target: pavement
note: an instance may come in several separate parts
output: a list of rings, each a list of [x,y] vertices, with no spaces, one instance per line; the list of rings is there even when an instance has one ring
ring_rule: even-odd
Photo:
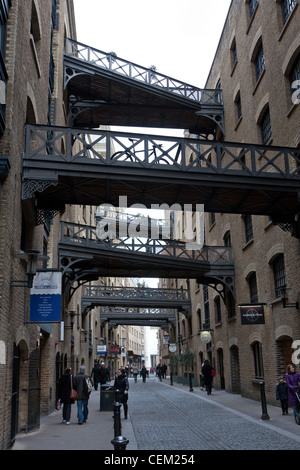
[[[41,416],[40,429],[26,434],[18,434],[12,447],[11,451],[24,450],[96,450],[113,451],[114,447],[112,443],[114,436],[114,423],[112,411],[100,411],[100,391],[92,391],[89,403],[89,414],[87,423],[78,426],[77,419],[77,408],[75,403],[72,407],[71,422],[69,426],[61,421],[61,411],[56,410],[47,416]],[[189,391],[189,386],[175,383],[171,386],[169,378],[162,380],[160,384],[167,392],[169,387],[185,394],[192,394],[207,403],[223,409],[231,413],[244,418],[253,423],[258,424],[269,430],[274,431],[298,443],[300,449],[300,427],[295,422],[291,410],[288,416],[282,415],[280,406],[267,405],[268,420],[262,419],[262,407],[260,402],[248,399],[235,394],[231,394],[221,390],[213,390],[210,396],[198,387],[193,387],[193,391]],[[123,417],[123,409],[121,415],[122,435],[129,440],[125,451],[142,450],[138,445],[139,436],[136,437],[130,417],[130,407],[127,421]],[[158,381],[157,377],[150,377],[150,381]]]

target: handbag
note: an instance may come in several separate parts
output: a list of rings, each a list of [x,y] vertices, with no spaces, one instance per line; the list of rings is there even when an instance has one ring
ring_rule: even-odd
[[[77,391],[73,389],[72,380],[72,374],[71,377],[71,387],[70,396],[71,400],[75,401],[78,400],[78,396]]]

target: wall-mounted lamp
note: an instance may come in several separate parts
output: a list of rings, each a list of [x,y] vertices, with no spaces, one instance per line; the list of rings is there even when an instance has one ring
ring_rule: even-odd
[[[295,309],[299,310],[299,302],[297,301],[294,303],[288,303],[287,300],[287,288],[283,288],[281,297],[283,304],[283,308],[297,308]]]
[[[39,251],[34,249],[30,249],[25,252],[15,255],[15,257],[22,259],[27,261],[27,267],[26,272],[28,279],[26,280],[11,280],[11,286],[18,287],[26,287],[31,288],[33,285],[33,279],[37,271],[37,265],[38,261],[44,261],[50,258],[47,256],[41,255]]]

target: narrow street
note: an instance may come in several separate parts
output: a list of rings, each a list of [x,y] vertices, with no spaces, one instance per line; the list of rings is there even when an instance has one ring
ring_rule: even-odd
[[[130,377],[129,406],[129,419],[124,421],[122,409],[122,435],[129,440],[126,450],[128,456],[136,450],[167,451],[234,450],[300,450],[300,426],[296,426],[291,411],[289,416],[282,416],[280,408],[271,406],[267,407],[271,420],[265,421],[261,419],[261,404],[221,391],[214,391],[209,398],[198,386],[190,393],[189,387],[175,384],[171,387],[169,378],[160,382],[157,378],[152,376],[144,384],[139,376],[137,384]],[[77,426],[76,405],[72,407],[71,424],[68,426],[61,422],[61,413],[57,410],[49,416],[42,418],[40,430],[27,434],[18,435],[12,450],[101,450],[113,452],[114,448],[111,442],[114,436],[112,411],[99,411],[100,395],[99,391],[93,391],[89,403],[89,413],[88,422],[82,426]]]

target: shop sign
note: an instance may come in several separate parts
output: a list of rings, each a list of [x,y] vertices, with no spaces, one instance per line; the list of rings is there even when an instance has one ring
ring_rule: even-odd
[[[241,324],[244,325],[250,325],[265,324],[264,308],[264,304],[240,304]]]

